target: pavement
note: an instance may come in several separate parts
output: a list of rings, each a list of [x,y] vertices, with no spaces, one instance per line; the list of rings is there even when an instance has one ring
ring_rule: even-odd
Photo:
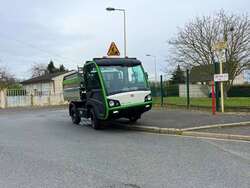
[[[237,126],[235,127],[231,127],[215,128],[203,129],[197,131],[206,132],[213,133],[226,134],[237,135],[250,136],[250,126]]]
[[[130,131],[119,129],[113,127],[100,131],[96,131],[85,124],[85,120],[81,125],[73,125],[68,115],[66,110],[56,109],[44,110],[23,111],[4,113],[0,112],[0,187],[7,188],[17,187],[22,188],[37,187],[35,188],[44,187],[62,188],[66,187],[109,188],[154,188],[173,187],[200,188],[205,187],[250,188],[250,146],[249,142],[211,140],[188,137],[173,136]]]
[[[157,110],[154,109],[144,114],[143,114],[142,118],[135,124],[131,125],[128,120],[118,120],[121,126],[127,129],[139,131],[143,131],[148,132],[166,134],[173,134],[190,136],[201,137],[210,137],[215,138],[228,139],[243,140],[250,141],[250,114],[244,113],[239,114],[233,113],[226,113],[224,114],[220,113],[213,115],[207,112],[193,111],[182,110],[174,109],[176,110],[171,109]]]
[[[143,125],[144,126],[153,126],[163,128],[175,128],[180,129],[201,126],[219,124],[234,123],[241,122],[250,121],[250,115],[248,114],[222,114],[212,115],[212,113],[206,112],[195,111],[179,110],[177,109],[159,110],[154,109],[142,115],[142,118],[138,121],[137,126]]]

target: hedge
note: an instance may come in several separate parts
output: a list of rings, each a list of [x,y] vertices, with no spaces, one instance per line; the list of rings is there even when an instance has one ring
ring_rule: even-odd
[[[250,97],[250,85],[238,85],[236,86],[232,86],[227,93],[227,96],[230,97]]]

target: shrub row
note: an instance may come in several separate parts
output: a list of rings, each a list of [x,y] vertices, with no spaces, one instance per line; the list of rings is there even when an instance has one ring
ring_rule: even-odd
[[[227,93],[227,96],[230,97],[250,97],[250,85],[238,85],[236,86],[232,86]]]

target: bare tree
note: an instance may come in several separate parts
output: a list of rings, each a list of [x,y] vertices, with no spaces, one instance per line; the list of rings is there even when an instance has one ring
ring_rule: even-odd
[[[226,85],[226,89],[228,90],[236,76],[237,76],[245,69],[249,66],[250,62],[250,21],[248,15],[244,15],[240,16],[232,14],[233,15],[227,15],[223,10],[211,16],[198,17],[191,22],[185,25],[186,26],[178,31],[177,37],[169,41],[169,44],[173,47],[171,48],[172,52],[171,61],[177,64],[181,63],[185,66],[189,66],[210,65],[216,60],[217,56],[213,49],[214,45],[219,41],[226,41],[227,45],[225,52],[225,61],[224,65],[225,69],[229,74],[230,80]],[[212,66],[207,66],[210,67],[208,71],[211,73],[213,72]]]
[[[14,76],[9,73],[8,72],[5,68],[1,67],[0,68],[0,90],[4,88],[6,88],[11,85],[15,83],[16,81],[14,77]]]
[[[34,64],[31,69],[32,78],[36,77],[41,76],[47,73],[47,65],[45,64],[39,63],[41,64]]]

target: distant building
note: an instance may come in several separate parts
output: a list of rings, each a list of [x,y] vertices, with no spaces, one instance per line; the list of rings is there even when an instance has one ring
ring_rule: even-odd
[[[66,71],[68,72],[63,72],[51,74],[47,74],[33,78],[26,80],[22,82],[21,83],[26,91],[27,93],[35,95],[45,95],[62,94],[63,92],[63,86],[62,81],[63,83],[63,77],[70,74],[75,71]]]
[[[248,70],[245,70],[239,75],[235,78],[233,84],[235,85],[250,84],[250,69],[246,69]]]

